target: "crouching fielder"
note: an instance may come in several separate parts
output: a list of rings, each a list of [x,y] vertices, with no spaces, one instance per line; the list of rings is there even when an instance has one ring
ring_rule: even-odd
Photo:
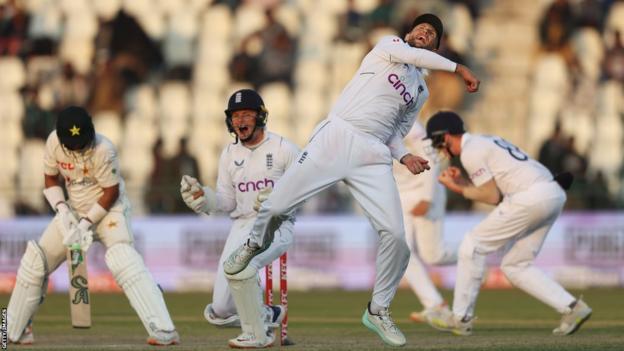
[[[38,242],[32,241],[28,243],[17,274],[16,284],[8,305],[8,336],[11,343],[33,344],[32,320],[45,295],[48,277],[65,260],[67,247],[76,242],[80,243],[85,253],[93,239],[100,240],[106,247],[105,261],[119,285],[123,290],[143,323],[149,335],[147,342],[153,345],[167,345],[179,343],[179,338],[169,314],[161,292],[148,271],[141,257],[134,248],[129,219],[130,206],[125,194],[124,183],[119,173],[116,151],[110,141],[100,134],[96,134],[90,116],[83,108],[69,107],[59,113],[55,131],[50,134],[47,140],[44,160],[45,168],[45,186],[44,195],[57,214],[45,230]],[[67,202],[60,184],[59,175],[64,178],[69,198]]]
[[[243,334],[229,341],[229,346],[237,348],[260,348],[272,345],[275,337],[269,328],[278,326],[286,313],[282,306],[267,306],[262,303],[262,293],[259,283],[258,270],[271,263],[285,252],[291,244],[294,219],[288,214],[280,225],[271,229],[275,233],[273,242],[268,249],[251,262],[247,270],[239,274],[225,275],[222,262],[238,247],[244,243],[255,221],[260,203],[267,198],[275,183],[292,163],[299,151],[294,144],[280,136],[265,130],[268,113],[261,97],[253,90],[245,89],[235,92],[229,99],[225,122],[229,132],[235,135],[236,141],[224,148],[220,159],[216,191],[208,187],[202,187],[196,179],[188,176],[183,177],[181,183],[181,195],[188,206],[196,212],[210,214],[218,212],[228,213],[234,221],[219,262],[213,293],[213,301],[205,307],[204,316],[212,324],[220,326],[241,326]]]
[[[470,199],[497,205],[493,211],[464,237],[458,252],[457,280],[454,292],[453,315],[433,322],[441,329],[460,335],[471,335],[475,306],[486,264],[486,255],[504,247],[505,251],[501,264],[502,270],[511,283],[562,314],[560,325],[553,330],[553,334],[562,336],[574,333],[591,316],[592,310],[582,299],[576,299],[559,284],[534,265],[534,261],[540,250],[548,232],[560,214],[566,199],[564,189],[570,185],[553,176],[543,165],[529,157],[519,148],[499,137],[465,134],[462,118],[452,112],[438,112],[427,122],[427,136],[432,139],[433,146],[451,155],[459,157],[469,176],[469,180],[463,177],[459,169],[452,167],[442,172],[438,180],[448,188]]]

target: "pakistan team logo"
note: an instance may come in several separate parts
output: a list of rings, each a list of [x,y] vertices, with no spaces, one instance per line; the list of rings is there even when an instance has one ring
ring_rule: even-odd
[[[71,285],[77,290],[71,302],[76,305],[82,303],[89,304],[88,283],[87,279],[80,275],[78,275],[71,279]]]

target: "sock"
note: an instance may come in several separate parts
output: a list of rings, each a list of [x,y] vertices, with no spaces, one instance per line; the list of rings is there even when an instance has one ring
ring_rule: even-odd
[[[372,314],[377,315],[383,310],[385,310],[385,308],[374,303],[375,302],[370,302],[369,305],[369,312]]]

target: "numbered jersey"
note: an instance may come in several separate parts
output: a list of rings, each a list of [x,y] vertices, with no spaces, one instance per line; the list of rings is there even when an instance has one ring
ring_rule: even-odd
[[[495,136],[473,135],[465,133],[462,138],[461,162],[468,173],[470,179],[475,186],[479,186],[494,178],[497,186],[503,195],[513,194],[527,189],[535,183],[551,181],[553,177],[549,170],[540,163],[530,157],[522,150],[501,138]]]
[[[117,153],[112,143],[104,136],[96,133],[94,146],[83,152],[73,152],[61,146],[57,135],[54,130],[47,139],[44,160],[44,174],[53,176],[59,174],[64,178],[69,197],[70,206],[81,216],[85,216],[88,211],[99,199],[103,193],[103,189],[119,184],[119,195],[118,199],[111,209],[122,211],[130,207],[125,192],[124,182],[120,175]]]
[[[259,191],[265,188],[273,188],[277,181],[296,158],[299,152],[298,147],[286,139],[270,132],[266,132],[263,142],[252,149],[244,146],[239,142],[235,144],[229,144],[222,152],[219,165],[219,171],[216,190],[217,198],[217,211],[229,213],[231,218],[248,218],[256,215],[253,206]]]

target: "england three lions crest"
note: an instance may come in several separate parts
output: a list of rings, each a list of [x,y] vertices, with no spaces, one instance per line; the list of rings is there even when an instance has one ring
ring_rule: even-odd
[[[273,157],[272,153],[268,153],[267,155],[266,153],[266,164],[267,170],[271,170],[273,166]]]

